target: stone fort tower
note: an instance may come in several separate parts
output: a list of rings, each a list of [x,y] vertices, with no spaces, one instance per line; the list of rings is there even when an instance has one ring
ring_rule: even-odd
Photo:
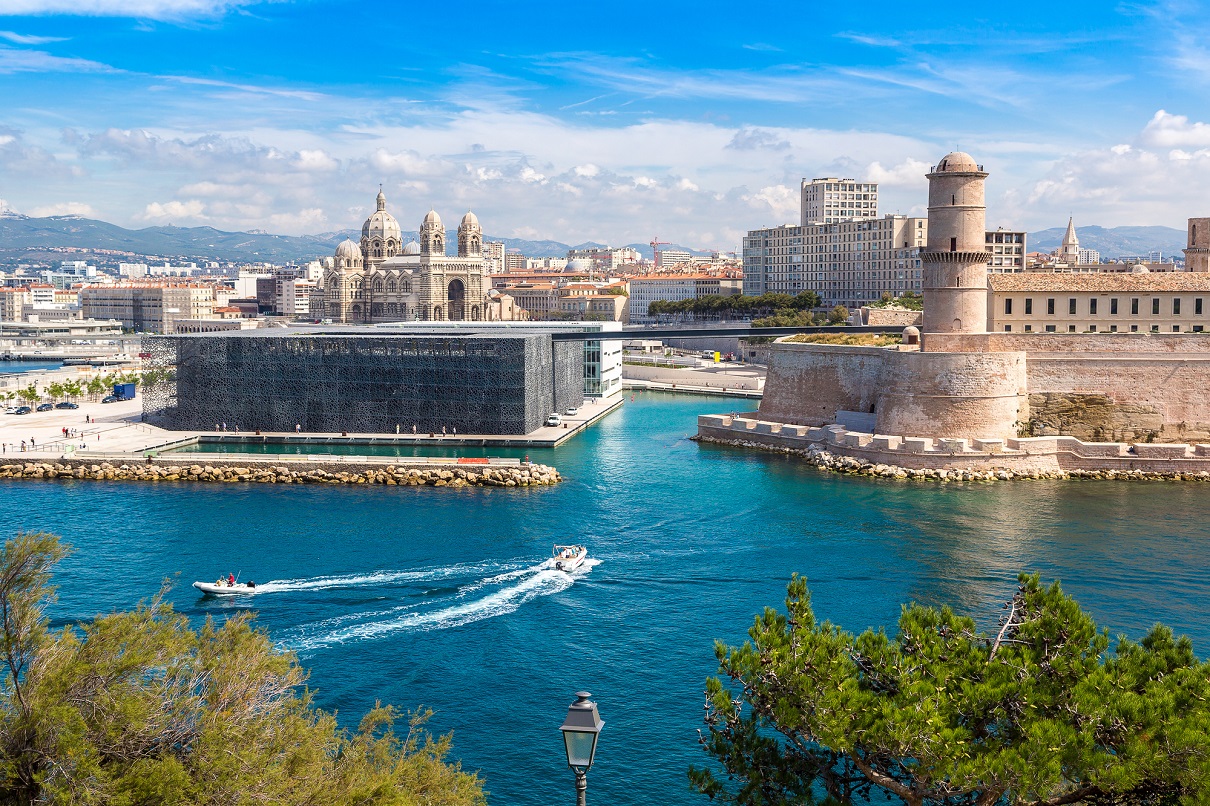
[[[991,256],[986,250],[984,181],[988,175],[967,153],[954,152],[945,156],[927,176],[929,181],[928,234],[926,250],[922,255],[924,308],[923,333],[983,334],[987,332],[987,264]]]
[[[1186,270],[1190,272],[1210,272],[1210,218],[1190,218],[1188,222],[1188,246],[1184,251],[1186,262]]]

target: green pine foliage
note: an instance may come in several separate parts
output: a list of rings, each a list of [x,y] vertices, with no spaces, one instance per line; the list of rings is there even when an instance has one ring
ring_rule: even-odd
[[[486,801],[479,778],[447,760],[450,737],[434,738],[423,729],[429,711],[407,715],[404,734],[395,733],[401,716],[391,707],[375,706],[353,732],[338,727],[334,715],[316,709],[305,686],[306,674],[292,654],[277,650],[268,636],[240,615],[219,626],[209,620],[197,631],[159,595],[129,612],[111,613],[74,627],[50,630],[44,609],[54,596],[50,571],[68,552],[55,535],[25,533],[7,541],[0,555],[0,803],[129,806],[284,804],[481,806]]]
[[[895,637],[872,629],[855,636],[814,617],[805,578],[795,575],[789,586],[785,615],[769,607],[756,620],[743,647],[716,645],[722,677],[707,680],[704,749],[718,763],[709,769],[690,769],[691,786],[717,802],[747,806],[900,802],[912,806],[1198,804],[1210,802],[1210,666],[1196,659],[1190,641],[1158,625],[1138,644],[1120,638],[1111,652],[1109,638],[1059,585],[1042,586],[1037,576],[1023,576],[996,634],[982,634],[971,618],[913,603],[903,607]]]
[[[653,300],[648,306],[648,313],[654,316],[677,316],[687,318],[745,317],[771,316],[778,312],[807,312],[822,305],[819,295],[811,291],[804,291],[793,296],[783,293],[772,292],[756,296],[736,295],[712,295],[677,301]]]

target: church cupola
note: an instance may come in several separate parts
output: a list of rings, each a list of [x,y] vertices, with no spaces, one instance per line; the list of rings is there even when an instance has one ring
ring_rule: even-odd
[[[458,257],[479,257],[482,252],[482,230],[478,220],[474,213],[468,211],[462,220],[458,229]]]
[[[433,209],[424,218],[420,231],[420,239],[421,253],[431,255],[445,255],[445,229],[440,217]]]

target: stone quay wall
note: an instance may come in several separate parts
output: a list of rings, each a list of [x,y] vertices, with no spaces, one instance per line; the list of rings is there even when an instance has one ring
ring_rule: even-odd
[[[858,463],[842,462],[842,469],[877,467],[919,476],[914,471],[929,471],[923,475],[937,477],[936,472],[991,475],[997,478],[1030,477],[1155,478],[1159,477],[1210,480],[1210,444],[1090,443],[1068,436],[998,439],[976,439],[885,436],[848,430],[841,426],[814,427],[762,421],[754,416],[700,415],[697,437],[703,441],[800,453],[805,456],[827,453],[829,457],[846,457]]]
[[[352,457],[350,461],[330,462],[283,461],[282,456],[261,460],[241,457],[237,460],[225,460],[208,457],[203,461],[158,459],[150,464],[132,459],[105,461],[90,458],[31,461],[0,465],[0,479],[143,481],[148,482],[228,482],[287,484],[354,484],[396,486],[469,487],[526,487],[555,485],[563,479],[555,468],[541,464],[468,462],[435,464],[371,461],[363,457]]]
[[[1027,416],[1026,362],[1024,353],[927,353],[880,348],[806,344],[778,344],[770,351],[769,366],[760,413],[761,419],[799,425],[822,426],[836,421],[838,410],[875,414],[876,432],[908,436],[935,435],[963,438],[1016,437],[1017,423]]]

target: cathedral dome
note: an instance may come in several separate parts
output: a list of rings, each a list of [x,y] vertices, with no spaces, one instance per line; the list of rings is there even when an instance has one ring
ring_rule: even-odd
[[[373,213],[363,224],[362,233],[362,239],[378,239],[384,243],[391,240],[397,243],[403,239],[401,229],[397,221],[391,214],[380,208]]]
[[[421,251],[420,246],[416,241],[412,240],[405,244],[402,251],[402,255],[407,256],[411,256],[420,255]]]
[[[935,172],[976,172],[981,171],[981,168],[970,155],[962,152],[955,151],[948,154],[939,162],[935,168]]]
[[[423,225],[429,225],[442,226],[442,222],[440,217],[432,208],[426,215],[423,221]]]
[[[360,260],[362,256],[360,246],[350,239],[346,239],[336,247],[335,257],[340,258],[355,259]]]
[[[479,227],[480,225],[478,220],[473,212],[468,211],[461,220],[461,227],[472,227],[470,226]]]

